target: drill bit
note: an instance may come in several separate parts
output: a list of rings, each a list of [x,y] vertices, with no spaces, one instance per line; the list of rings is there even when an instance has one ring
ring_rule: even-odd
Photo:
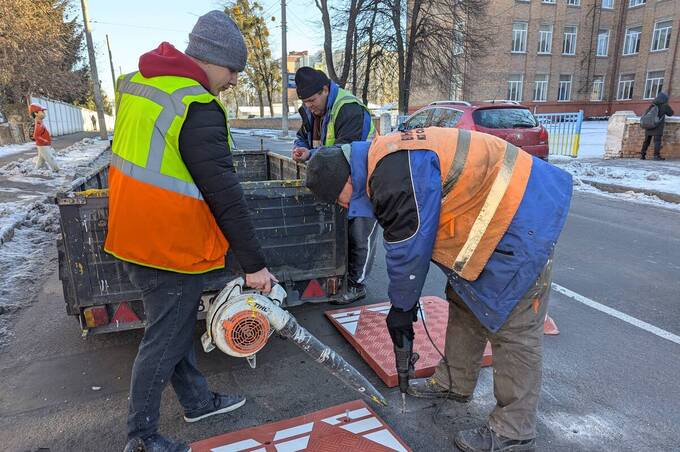
[[[406,413],[406,397],[405,393],[401,393],[402,403],[401,413],[404,414]]]

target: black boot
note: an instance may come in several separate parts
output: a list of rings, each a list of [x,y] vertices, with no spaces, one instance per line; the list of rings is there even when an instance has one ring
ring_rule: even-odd
[[[659,154],[655,154],[653,160],[658,161],[664,161],[667,160],[659,155]]]
[[[646,156],[645,153],[641,153],[641,155],[640,159],[642,160],[646,160]]]
[[[458,448],[465,452],[514,452],[535,451],[535,438],[524,440],[515,440],[504,437],[494,432],[486,425],[476,429],[461,431],[457,433],[454,438],[454,442]]]
[[[353,283],[349,282],[347,292],[339,299],[331,300],[329,304],[336,305],[345,305],[350,304],[363,298],[366,296],[366,290],[364,285],[359,283]]]

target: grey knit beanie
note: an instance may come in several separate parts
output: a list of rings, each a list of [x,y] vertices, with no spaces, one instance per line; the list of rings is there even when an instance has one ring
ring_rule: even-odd
[[[202,16],[198,20],[189,36],[189,42],[185,54],[205,62],[228,68],[237,72],[243,71],[247,61],[247,49],[241,32],[235,23],[225,12],[218,10],[213,10]]]

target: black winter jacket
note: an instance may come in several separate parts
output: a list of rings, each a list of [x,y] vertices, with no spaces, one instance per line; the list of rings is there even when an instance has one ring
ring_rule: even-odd
[[[266,267],[266,262],[255,232],[244,195],[234,168],[225,125],[225,116],[221,108],[214,101],[208,104],[192,103],[179,136],[179,148],[181,156],[188,170],[203,196],[243,270],[247,273],[254,273]]]
[[[350,143],[354,141],[361,141],[363,130],[365,109],[361,105],[354,103],[350,103],[341,107],[335,121],[335,144],[337,145]],[[299,112],[302,119],[302,124],[297,133],[297,138],[294,145],[305,147],[312,149],[313,124],[311,124],[304,108],[300,107]],[[323,120],[321,117],[316,120]]]
[[[657,106],[659,111],[658,116],[660,120],[659,124],[654,128],[645,130],[645,136],[659,136],[663,135],[665,124],[665,116],[673,116],[674,112],[671,108],[668,102],[669,98],[664,92],[660,92],[653,101],[652,103],[645,112],[645,114],[655,105]]]

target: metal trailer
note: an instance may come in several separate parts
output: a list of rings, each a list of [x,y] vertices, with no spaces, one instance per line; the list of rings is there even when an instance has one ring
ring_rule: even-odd
[[[288,294],[284,308],[309,302],[318,303],[340,298],[346,292],[347,232],[347,214],[340,206],[318,202],[303,185],[304,167],[287,157],[265,151],[233,151],[234,163],[248,202],[258,238],[263,248],[269,268],[278,278]],[[103,250],[107,229],[108,203],[108,167],[104,167],[88,178],[83,179],[77,190],[57,194],[56,199],[60,214],[61,237],[58,241],[59,277],[62,283],[67,313],[78,318],[83,335],[143,328],[145,319],[140,292],[132,286],[121,262]],[[207,274],[199,318],[204,318],[204,303],[242,272],[232,253],[227,253],[225,269]]]

